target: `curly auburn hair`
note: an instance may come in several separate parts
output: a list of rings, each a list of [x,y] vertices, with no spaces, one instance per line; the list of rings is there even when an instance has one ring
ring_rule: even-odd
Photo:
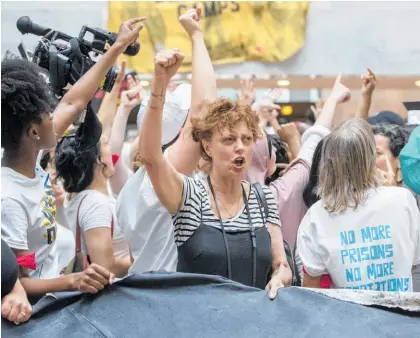
[[[192,128],[191,133],[192,137],[195,142],[200,142],[201,154],[204,160],[211,162],[212,159],[206,153],[202,144],[202,140],[210,141],[215,132],[220,132],[224,129],[235,130],[236,125],[241,122],[245,122],[252,134],[254,142],[263,135],[259,127],[259,118],[249,105],[244,105],[226,98],[221,98],[205,106],[204,110],[199,118],[191,118]]]

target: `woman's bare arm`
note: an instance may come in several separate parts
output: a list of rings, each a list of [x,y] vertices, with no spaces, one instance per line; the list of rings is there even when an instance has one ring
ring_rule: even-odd
[[[110,143],[111,154],[121,155],[124,143],[126,129],[129,116],[132,110],[141,103],[144,98],[145,92],[143,88],[139,83],[137,85],[121,94],[121,102],[116,114],[112,128]],[[110,179],[110,184],[114,194],[119,194],[126,182],[132,174],[132,172],[122,158],[115,164],[115,174]]]
[[[177,50],[160,51],[155,58],[155,73],[151,88],[151,94],[148,106],[143,119],[139,140],[139,156],[145,167],[158,197],[163,206],[171,213],[175,212],[181,203],[182,197],[183,182],[181,176],[163,155],[161,148],[162,122],[164,101],[167,86],[171,78],[175,75],[181,64],[184,56]]]
[[[112,244],[111,229],[108,227],[98,227],[85,232],[86,245],[91,262],[99,265],[105,268],[109,271],[115,274],[116,277],[121,277],[126,276],[131,265],[131,260],[129,255],[121,258],[115,257],[114,254]]]
[[[362,84],[361,94],[362,94],[359,104],[358,108],[356,111],[355,118],[367,119],[369,116],[369,111],[371,106],[372,98],[373,93],[376,87],[376,77],[374,73],[369,69],[367,69],[368,73],[367,75],[363,75],[362,78],[363,83]]]
[[[269,223],[268,226],[268,230],[270,234],[271,239],[272,255],[273,259],[272,264],[273,273],[270,281],[265,288],[270,292],[269,295],[270,299],[274,299],[276,297],[278,289],[285,286],[291,285],[292,281],[292,275],[291,268],[288,263],[283,241],[283,238],[280,226]]]
[[[200,150],[199,143],[193,141],[190,134],[191,130],[191,117],[196,117],[200,115],[204,102],[212,101],[217,98],[217,94],[216,77],[210,57],[204,42],[204,38],[200,26],[201,10],[199,9],[191,9],[179,18],[181,24],[190,37],[192,44],[192,87],[191,108],[185,125],[178,140],[172,145],[168,151],[168,159],[177,171],[183,174],[190,176],[195,169],[200,159]]]

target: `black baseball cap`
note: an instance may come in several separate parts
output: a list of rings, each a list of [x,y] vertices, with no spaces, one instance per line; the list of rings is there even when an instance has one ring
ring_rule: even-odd
[[[406,125],[404,120],[401,116],[394,112],[390,111],[380,111],[379,113],[373,116],[370,116],[367,121],[371,124],[374,125],[382,123],[391,124],[402,126]]]

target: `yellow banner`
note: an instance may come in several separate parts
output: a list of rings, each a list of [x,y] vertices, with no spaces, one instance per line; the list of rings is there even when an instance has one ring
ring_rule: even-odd
[[[149,1],[119,2],[109,1],[108,22],[109,31],[117,32],[121,22],[134,17],[147,16],[146,27],[140,34],[141,49],[138,55],[134,57],[123,56],[127,61],[129,67],[140,73],[153,73],[153,57],[160,49],[178,48],[186,55],[181,72],[191,71],[191,43],[187,34],[179,23],[177,18],[194,5],[202,7],[202,27],[205,38],[205,43],[209,51],[211,59],[214,64],[225,64],[249,61],[276,62],[284,61],[293,55],[303,46],[305,39],[306,25],[309,2],[299,2],[267,1],[255,2],[221,1],[190,2],[168,1],[161,2]]]

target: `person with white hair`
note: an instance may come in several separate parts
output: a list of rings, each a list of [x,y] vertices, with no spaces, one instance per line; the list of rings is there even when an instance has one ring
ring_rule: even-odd
[[[333,287],[382,291],[413,291],[412,267],[420,264],[420,213],[413,196],[410,191],[404,188],[391,186],[381,186],[379,174],[376,168],[376,151],[374,135],[369,124],[361,119],[354,119],[345,122],[335,129],[324,141],[321,157],[318,193],[321,199],[310,208],[301,223],[298,234],[297,248],[304,267],[303,286],[319,288],[322,276],[328,274],[331,278]]]

